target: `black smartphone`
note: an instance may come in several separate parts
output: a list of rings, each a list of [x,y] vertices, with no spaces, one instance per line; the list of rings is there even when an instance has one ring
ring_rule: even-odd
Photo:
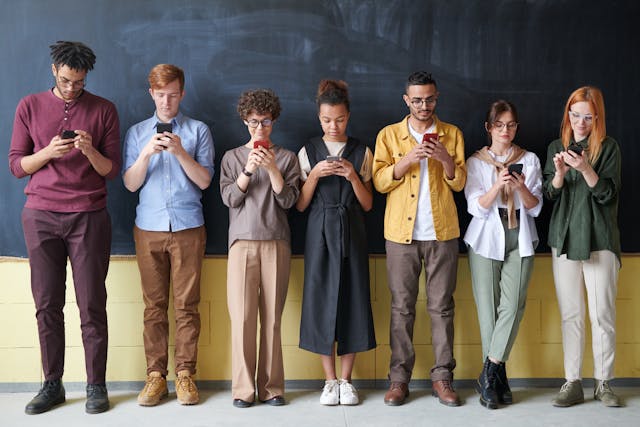
[[[77,133],[75,131],[71,130],[63,130],[61,137],[63,139],[71,139],[76,137],[77,135]],[[74,141],[70,141],[65,144],[69,144],[73,142]]]
[[[579,155],[582,155],[583,151],[583,148],[579,145],[575,143],[571,143],[567,148],[567,150],[569,150]]]
[[[518,163],[514,164],[510,164],[508,167],[508,170],[511,175],[515,174],[514,173],[514,172],[520,175],[521,173],[522,175],[523,165],[524,164]]]
[[[156,126],[157,129],[157,133],[161,133],[167,132],[171,133],[172,131],[172,123],[158,123]]]

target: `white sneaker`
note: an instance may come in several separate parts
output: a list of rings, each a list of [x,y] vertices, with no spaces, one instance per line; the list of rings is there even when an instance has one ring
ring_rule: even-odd
[[[351,383],[344,379],[340,379],[339,384],[339,399],[341,405],[358,405],[359,401],[358,393],[354,386]]]
[[[323,405],[327,405],[332,406],[337,405],[340,401],[339,393],[340,387],[338,381],[334,379],[326,381],[320,398],[320,403]]]

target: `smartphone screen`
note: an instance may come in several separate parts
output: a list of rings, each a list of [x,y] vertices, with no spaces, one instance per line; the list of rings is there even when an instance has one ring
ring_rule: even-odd
[[[581,146],[574,143],[571,143],[567,148],[567,150],[572,151],[577,154],[580,155],[583,153],[583,149]]]
[[[156,125],[157,131],[158,133],[162,133],[167,132],[171,133],[172,131],[172,123],[159,123]]]

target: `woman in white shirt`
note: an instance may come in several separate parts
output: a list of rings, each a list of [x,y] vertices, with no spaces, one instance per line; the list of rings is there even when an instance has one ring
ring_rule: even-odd
[[[533,266],[534,252],[538,239],[534,219],[540,212],[542,205],[542,187],[540,162],[536,155],[521,148],[513,143],[518,125],[517,112],[514,105],[504,100],[498,100],[490,106],[485,124],[490,144],[473,154],[467,161],[467,179],[465,191],[469,213],[473,216],[464,238],[468,251],[473,291],[477,309],[482,342],[484,365],[477,384],[481,405],[491,409],[497,408],[499,403],[510,404],[513,400],[507,379],[505,363],[512,348],[525,307],[527,289]]]

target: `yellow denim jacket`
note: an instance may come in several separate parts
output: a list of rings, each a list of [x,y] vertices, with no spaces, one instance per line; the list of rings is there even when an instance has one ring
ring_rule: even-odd
[[[394,242],[405,244],[411,243],[417,209],[420,180],[420,163],[415,164],[401,179],[393,179],[394,165],[415,146],[416,142],[408,130],[408,115],[403,121],[387,126],[380,131],[377,136],[373,163],[373,184],[380,193],[387,194],[384,224],[384,239]],[[438,160],[428,159],[428,169],[434,226],[437,240],[444,241],[460,237],[460,231],[456,207],[453,197],[452,191],[461,191],[464,187],[466,179],[466,171],[464,151],[464,142],[462,133],[456,126],[440,121],[434,116],[436,130],[440,141],[454,161],[455,170],[453,179],[447,179],[442,165]]]

